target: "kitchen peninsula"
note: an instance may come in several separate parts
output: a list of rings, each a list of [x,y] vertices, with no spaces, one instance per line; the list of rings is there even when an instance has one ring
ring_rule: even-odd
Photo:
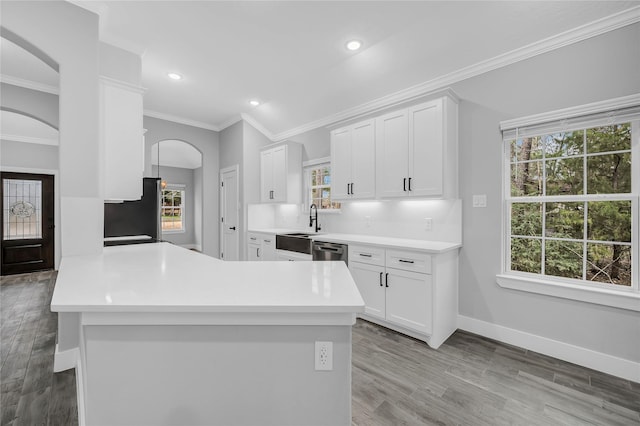
[[[363,311],[364,303],[344,262],[225,262],[166,243],[106,247],[102,254],[63,258],[51,304],[52,311],[78,316],[77,327],[59,320],[60,336],[76,335],[78,342],[76,365],[80,424],[226,425],[287,425],[320,424],[347,425],[351,423],[351,327],[355,321],[355,314]],[[332,342],[332,370],[316,371],[316,342]]]

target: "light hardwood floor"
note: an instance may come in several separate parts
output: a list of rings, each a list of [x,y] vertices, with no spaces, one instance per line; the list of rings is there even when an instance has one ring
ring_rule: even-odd
[[[353,386],[352,391],[353,425],[601,425],[640,425],[640,384],[621,379],[468,333],[458,331],[436,351],[421,342],[359,319],[353,330]],[[54,271],[2,277],[0,288],[1,309],[0,374],[1,396],[1,425],[77,425],[75,375],[73,371],[52,373],[57,321],[49,306],[56,275]]]

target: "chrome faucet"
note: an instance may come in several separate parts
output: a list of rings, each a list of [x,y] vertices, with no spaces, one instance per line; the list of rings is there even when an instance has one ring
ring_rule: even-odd
[[[315,203],[310,205],[309,220],[310,220],[309,225],[310,227],[314,226],[314,221],[315,223],[315,232],[321,231],[321,227],[318,222],[318,209]],[[312,215],[312,212],[314,208],[315,210],[315,216]]]

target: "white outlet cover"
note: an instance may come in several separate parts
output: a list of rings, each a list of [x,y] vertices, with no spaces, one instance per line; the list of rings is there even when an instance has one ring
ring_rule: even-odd
[[[315,370],[320,371],[329,371],[333,370],[333,343],[328,341],[315,341]]]

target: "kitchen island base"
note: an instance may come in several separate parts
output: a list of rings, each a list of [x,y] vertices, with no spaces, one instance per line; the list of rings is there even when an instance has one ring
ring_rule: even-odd
[[[351,326],[301,326],[197,325],[165,326],[143,325],[90,325],[84,327],[81,356],[90,361],[83,367],[86,424],[101,425],[346,425],[351,424]],[[315,341],[333,341],[333,371],[316,371],[314,367]]]

